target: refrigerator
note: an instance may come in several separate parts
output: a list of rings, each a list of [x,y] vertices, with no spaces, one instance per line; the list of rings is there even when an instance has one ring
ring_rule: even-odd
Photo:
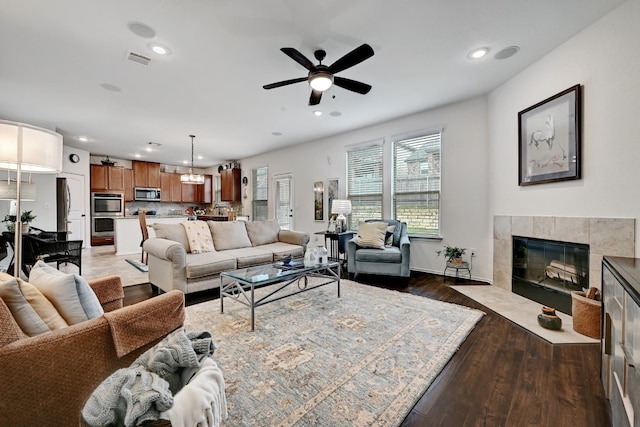
[[[70,197],[70,191],[67,182],[67,178],[56,178],[56,198],[57,220],[57,231],[61,231],[68,232],[69,230]]]

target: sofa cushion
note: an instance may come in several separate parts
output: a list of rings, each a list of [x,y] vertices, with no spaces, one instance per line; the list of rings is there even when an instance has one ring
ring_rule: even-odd
[[[244,221],[222,222],[212,221],[208,221],[216,250],[220,251],[232,249],[251,247],[252,245],[247,233]]]
[[[251,247],[233,249],[224,251],[224,253],[236,258],[238,269],[256,265],[269,263],[273,262],[273,252]]]
[[[402,260],[402,255],[399,247],[391,246],[392,247],[387,247],[382,250],[378,249],[364,248],[358,249],[355,253],[355,261],[360,262],[385,263],[400,263]]]
[[[385,249],[385,237],[388,225],[386,222],[361,222],[358,227],[358,236],[356,239],[356,244],[363,248],[368,248]]]
[[[25,298],[48,327],[51,330],[63,329],[69,325],[58,312],[54,306],[36,287],[29,283],[22,280],[18,279],[20,289]]]
[[[189,243],[190,251],[196,254],[198,253],[211,252],[215,250],[210,230],[205,221],[186,221],[179,223],[184,227]]]
[[[262,245],[255,248],[271,252],[273,255],[273,260],[276,261],[290,254],[293,258],[300,258],[304,257],[304,252],[303,247],[299,245],[295,245],[283,242],[278,242]]]
[[[188,253],[191,251],[187,235],[183,226],[179,223],[175,224],[166,224],[156,223],[152,225],[152,227],[155,233],[156,237],[162,238],[174,241],[183,245]]]
[[[68,274],[57,270],[41,261],[38,261],[31,270],[30,277],[30,283],[40,290],[53,304],[61,315],[69,325],[75,324],[97,317],[101,316],[104,312],[100,303],[92,289],[84,279],[76,274]]]
[[[12,277],[11,278],[0,282],[0,296],[9,309],[17,323],[24,333],[30,336],[35,336],[51,331],[48,327],[29,303],[21,292],[16,278]]]
[[[280,226],[276,221],[270,220],[261,221],[247,222],[245,223],[248,236],[253,246],[258,246],[278,242],[278,235],[280,230]]]
[[[218,274],[223,271],[228,270],[232,270],[236,268],[236,260],[233,256],[220,252],[207,252],[209,253],[191,254],[187,254],[186,263],[186,272],[187,278],[191,279],[209,276]]]

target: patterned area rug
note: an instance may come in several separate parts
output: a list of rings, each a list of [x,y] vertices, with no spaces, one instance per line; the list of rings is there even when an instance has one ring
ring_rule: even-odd
[[[395,426],[401,423],[414,405],[482,317],[482,312],[468,308],[421,297],[341,280],[341,299],[333,284],[256,308],[256,329],[250,332],[250,309],[230,298],[225,298],[225,314],[220,314],[220,300],[214,300],[188,307],[185,325],[188,331],[210,330],[218,347],[213,356],[224,372],[229,413],[225,426]]]

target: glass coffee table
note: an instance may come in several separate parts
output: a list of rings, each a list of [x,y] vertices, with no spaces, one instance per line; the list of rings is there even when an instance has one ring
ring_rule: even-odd
[[[224,297],[230,297],[251,308],[251,330],[255,330],[255,308],[272,302],[333,283],[337,283],[337,296],[340,297],[340,263],[334,261],[305,268],[301,259],[292,261],[292,267],[278,263],[255,266],[236,270],[225,271],[220,274],[220,305],[221,313],[224,313]],[[267,294],[256,299],[255,289],[273,285]],[[319,278],[318,283],[309,284],[309,278]]]

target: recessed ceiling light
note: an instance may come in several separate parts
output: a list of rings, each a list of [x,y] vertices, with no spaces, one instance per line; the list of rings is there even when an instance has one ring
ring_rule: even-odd
[[[83,136],[79,137],[78,136],[78,140],[82,142],[88,142],[88,138]]]
[[[313,113],[316,116],[322,116],[323,112],[319,110],[314,110]]]
[[[159,55],[169,55],[171,52],[169,48],[164,45],[157,43],[150,43],[148,46],[152,51]]]
[[[133,157],[140,158],[141,158],[141,155],[137,153],[133,155],[135,156]]]
[[[479,59],[485,56],[490,50],[491,49],[487,47],[483,47],[474,50],[469,53],[468,56],[471,59]]]
[[[151,147],[147,147],[144,149],[148,152],[151,152],[152,150],[152,148]]]
[[[202,155],[198,155],[197,157],[200,161],[201,159],[202,161],[203,157]]]
[[[183,164],[188,164],[189,163],[188,160],[183,160]]]
[[[335,117],[339,117],[343,114],[342,113],[338,111],[334,111],[330,113],[330,116]]]
[[[282,136],[282,133],[280,132],[274,132],[276,131],[272,132],[272,135],[275,136]]]

